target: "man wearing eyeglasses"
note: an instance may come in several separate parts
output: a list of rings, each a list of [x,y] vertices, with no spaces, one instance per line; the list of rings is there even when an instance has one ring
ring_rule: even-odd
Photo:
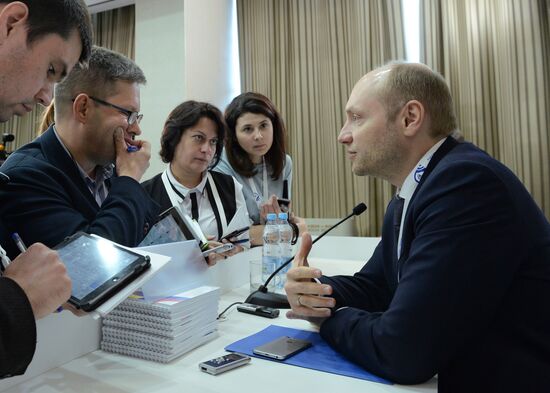
[[[56,85],[54,93],[55,123],[40,137],[13,153],[2,168],[12,181],[0,193],[0,212],[11,225],[10,232],[18,232],[27,243],[41,242],[51,247],[78,231],[96,234],[127,246],[136,246],[143,238],[158,215],[158,207],[140,187],[139,181],[149,165],[150,155],[150,143],[135,138],[141,135],[140,123],[140,86],[147,82],[143,72],[133,61],[122,55],[104,48],[94,47],[88,65],[77,65],[64,81]],[[9,255],[14,256],[18,253],[10,239],[0,239],[5,244]]]

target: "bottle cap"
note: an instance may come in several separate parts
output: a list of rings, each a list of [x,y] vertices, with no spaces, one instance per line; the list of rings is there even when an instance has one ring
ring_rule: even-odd
[[[276,220],[277,218],[277,214],[275,213],[268,213],[266,217],[268,221]]]
[[[278,218],[282,220],[287,220],[288,218],[288,213],[282,212],[280,214],[279,212]]]

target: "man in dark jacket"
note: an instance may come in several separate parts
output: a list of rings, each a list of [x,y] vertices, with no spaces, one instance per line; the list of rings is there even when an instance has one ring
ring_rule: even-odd
[[[382,239],[368,263],[354,276],[324,277],[319,270],[307,265],[307,255],[311,247],[311,237],[305,236],[295,267],[288,273],[286,289],[291,307],[288,317],[307,319],[320,325],[320,335],[336,349],[371,372],[401,384],[419,384],[438,374],[438,392],[550,392],[550,224],[523,185],[510,170],[470,143],[459,143],[450,135],[457,128],[449,90],[443,78],[424,65],[395,63],[373,70],[356,84],[346,106],[347,120],[339,134],[339,142],[345,145],[355,174],[382,177],[398,188],[397,195],[388,206],[382,229]]]
[[[35,104],[48,105],[52,99],[54,83],[59,82],[79,62],[86,61],[90,54],[91,46],[91,21],[84,1],[42,0],[21,0],[19,1],[0,1],[0,121],[7,121],[14,115],[22,115],[32,109]],[[36,343],[36,329],[35,320],[45,317],[68,299],[71,293],[71,282],[57,254],[42,244],[34,244],[10,264],[1,246],[2,260],[5,270],[0,280],[0,378],[21,374],[25,371],[34,354]],[[2,226],[9,223],[1,216]],[[32,226],[32,222],[26,222],[26,226]]]
[[[56,85],[54,99],[55,123],[37,139],[12,153],[1,169],[11,179],[8,185],[0,190],[0,215],[4,217],[8,230],[18,232],[28,243],[41,242],[51,247],[78,231],[96,234],[126,246],[135,246],[143,239],[149,228],[158,219],[159,207],[141,187],[139,181],[149,165],[150,143],[134,138],[140,135],[140,86],[146,82],[143,72],[131,59],[105,48],[94,47],[87,65],[77,65],[64,81]],[[0,239],[4,242],[9,256],[16,254],[18,250],[6,239]]]

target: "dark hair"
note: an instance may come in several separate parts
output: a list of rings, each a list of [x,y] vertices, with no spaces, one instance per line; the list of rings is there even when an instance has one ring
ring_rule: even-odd
[[[103,99],[115,93],[116,93],[116,82],[121,81],[140,84],[146,84],[146,79],[143,72],[135,62],[120,53],[102,47],[94,46],[91,53],[89,60],[86,64],[77,64],[67,76],[64,80],[55,85],[54,92],[55,111],[57,116],[63,116],[69,113],[72,108],[72,100],[79,94],[83,93]]]
[[[286,130],[283,120],[272,102],[265,96],[261,94],[252,92],[246,92],[234,98],[225,111],[225,118],[228,128],[228,134],[225,142],[226,152],[230,163],[236,172],[245,177],[252,177],[255,173],[254,165],[250,158],[238,142],[236,134],[236,124],[239,117],[246,113],[262,114],[270,119],[273,127],[273,142],[271,147],[265,156],[266,162],[269,166],[271,170],[271,178],[276,181],[281,174],[286,160],[285,141]]]
[[[190,100],[182,103],[172,110],[165,123],[161,138],[161,146],[160,155],[164,163],[170,163],[174,158],[176,148],[185,132],[190,128],[194,126],[203,118],[207,118],[211,120],[216,124],[218,140],[216,146],[216,151],[209,168],[215,167],[218,163],[220,159],[223,147],[223,141],[225,137],[226,127],[221,111],[212,104]]]
[[[90,57],[92,42],[92,27],[90,15],[84,0],[5,0],[7,1],[0,0],[0,4],[8,4],[15,1],[19,1],[27,6],[29,13],[27,24],[27,44],[30,45],[39,39],[49,34],[56,34],[67,40],[72,32],[76,29],[79,33],[82,45],[82,50],[79,61],[84,62]]]

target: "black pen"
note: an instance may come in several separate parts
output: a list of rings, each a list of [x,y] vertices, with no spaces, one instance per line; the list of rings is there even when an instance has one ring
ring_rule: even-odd
[[[27,249],[27,248],[20,237],[16,231],[15,233],[13,233],[11,237],[20,251],[22,253],[23,253],[28,250]]]
[[[250,239],[246,238],[247,239],[242,239],[234,241],[228,241],[233,244],[235,244],[233,245],[245,243],[250,241]]]

